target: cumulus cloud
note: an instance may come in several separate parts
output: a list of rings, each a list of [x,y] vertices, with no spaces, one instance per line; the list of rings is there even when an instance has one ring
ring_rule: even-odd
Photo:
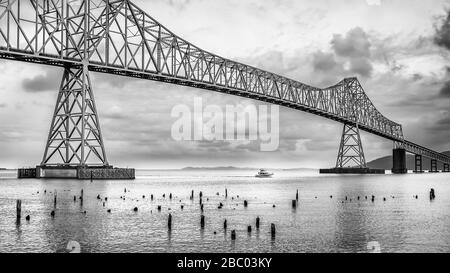
[[[370,57],[370,50],[371,44],[367,35],[362,28],[358,27],[351,29],[344,37],[340,34],[335,34],[331,42],[332,47],[337,55],[345,57],[354,57],[358,58],[365,57]]]
[[[46,69],[44,74],[40,74],[35,76],[31,78],[23,79],[22,86],[26,92],[35,92],[56,91],[59,89],[59,85],[62,77],[62,72],[57,70],[53,68]]]
[[[373,69],[371,58],[371,43],[369,39],[369,35],[359,26],[348,31],[345,35],[339,34],[334,34],[330,42],[332,51],[328,52],[318,51],[313,54],[313,59],[312,64],[316,72],[321,72],[327,75],[328,79],[336,79],[337,75],[344,76],[351,76],[358,75],[363,77],[367,77],[371,76]]]
[[[450,98],[450,80],[448,80],[443,84],[445,85],[441,88],[440,93],[441,96],[444,97]],[[446,79],[449,79],[450,77],[450,67],[446,67]]]
[[[450,50],[450,10],[448,10],[447,13],[447,17],[442,20],[441,25],[437,27],[436,31],[435,42],[438,45],[449,50]]]

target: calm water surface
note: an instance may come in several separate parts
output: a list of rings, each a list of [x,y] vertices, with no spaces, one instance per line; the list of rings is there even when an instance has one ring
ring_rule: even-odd
[[[0,173],[0,252],[62,252],[69,241],[74,240],[81,244],[82,252],[367,252],[367,244],[372,241],[380,242],[382,252],[450,252],[450,174],[425,174],[357,176],[318,175],[316,171],[278,171],[273,179],[254,179],[255,171],[139,171],[137,181],[109,181],[41,180],[18,180],[6,172]],[[22,218],[31,215],[31,221],[16,224],[16,199],[22,199]],[[200,227],[199,190],[203,192],[204,213],[207,222],[203,231]],[[295,210],[290,207],[298,188],[300,193],[299,207]],[[171,233],[167,228],[167,217],[170,212],[173,216],[173,225]],[[270,223],[275,223],[277,231],[275,240],[270,237]],[[428,197],[431,188],[435,188],[437,199],[431,202]],[[84,202],[73,201],[74,195],[78,196],[84,188]],[[237,233],[237,241],[230,241],[230,233],[234,228]],[[255,220],[258,215],[262,219],[259,231],[255,227]],[[55,190],[58,198],[56,209],[52,203]],[[229,231],[223,231],[223,222],[227,218]],[[189,199],[191,190],[195,190],[195,201]],[[100,194],[101,198],[108,197],[106,204],[96,198]],[[253,225],[253,232],[248,234],[247,225]],[[56,217],[52,219],[49,213],[56,210]],[[248,200],[248,208],[243,207],[243,200]],[[218,206],[221,201],[225,207],[219,211]],[[162,205],[162,212],[157,211],[157,205]],[[375,202],[369,201],[372,195],[376,196]],[[228,199],[223,195],[228,188]],[[167,198],[171,192],[174,199]],[[151,193],[156,199],[150,201]],[[133,211],[134,206],[138,208],[138,212]]]

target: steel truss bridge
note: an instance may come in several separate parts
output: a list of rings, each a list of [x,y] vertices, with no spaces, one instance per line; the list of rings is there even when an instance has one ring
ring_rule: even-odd
[[[401,125],[390,120],[377,110],[356,78],[348,78],[331,87],[321,89],[272,73],[218,56],[202,49],[177,36],[129,0],[0,0],[0,58],[11,60],[63,67],[64,72],[41,166],[83,166],[90,165],[109,166],[106,154],[89,73],[91,71],[150,80],[210,90],[240,96],[283,106],[318,115],[345,124],[336,167],[356,166],[363,168],[366,164],[359,134],[359,129],[393,141],[396,148],[443,163],[447,171],[450,160],[448,156],[408,141],[404,137]]]

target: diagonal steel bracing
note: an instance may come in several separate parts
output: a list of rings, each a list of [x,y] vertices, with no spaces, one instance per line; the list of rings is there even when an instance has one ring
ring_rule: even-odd
[[[90,166],[94,165],[107,166],[108,164],[102,137],[99,121],[88,70],[86,66],[80,67],[66,67],[60,87],[43,160],[41,165],[46,166],[62,165],[67,166]]]
[[[0,0],[0,58],[64,67],[77,67],[86,66],[89,71],[139,78],[205,89],[263,101],[307,112],[350,125],[408,147],[422,154],[446,163],[450,163],[450,158],[442,154],[406,141],[400,124],[392,121],[378,111],[356,78],[345,79],[333,86],[326,88],[318,88],[266,71],[221,57],[200,48],[176,35],[129,0]]]
[[[367,168],[366,162],[363,150],[362,144],[358,127],[346,124],[345,123],[343,130],[340,146],[337,159],[336,168],[356,167],[359,168]]]

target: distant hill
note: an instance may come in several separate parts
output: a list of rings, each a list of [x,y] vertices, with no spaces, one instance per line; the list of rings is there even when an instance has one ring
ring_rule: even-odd
[[[388,156],[380,158],[367,163],[369,167],[370,168],[383,169],[388,170],[392,169],[392,156]],[[407,158],[407,168],[410,170],[414,170],[415,166],[415,159],[414,155],[409,155],[408,153]],[[431,167],[431,163],[429,159],[423,158],[423,169],[428,171]],[[450,157],[450,151],[445,151],[447,152],[443,152],[443,153]],[[441,163],[438,163],[438,168],[441,169],[443,167]]]

